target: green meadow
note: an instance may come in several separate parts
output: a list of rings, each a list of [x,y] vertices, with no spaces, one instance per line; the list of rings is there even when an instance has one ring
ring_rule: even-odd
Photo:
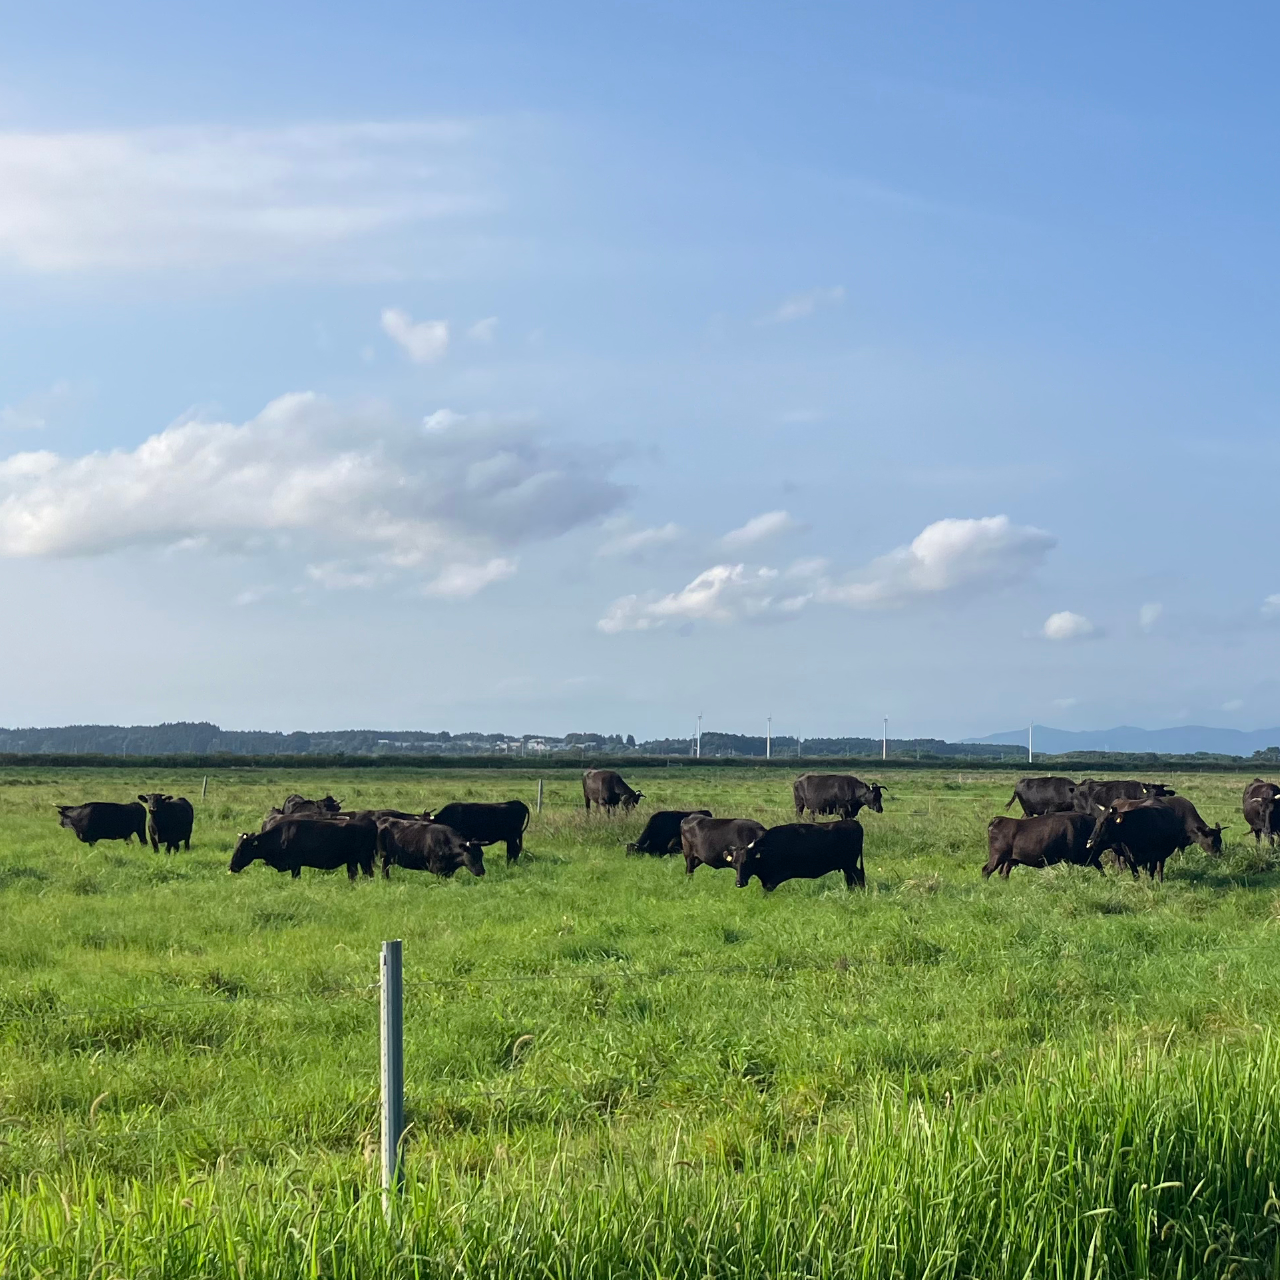
[[[1163,775],[1211,821],[1231,823],[1221,859],[1190,850],[1171,861],[1164,885],[1067,866],[983,882],[986,823],[1008,800],[1017,773],[859,770],[889,787],[884,815],[865,813],[867,890],[847,892],[840,877],[737,890],[731,874],[623,852],[654,808],[697,807],[772,823],[792,820],[787,772],[684,766],[626,774],[648,797],[635,817],[584,816],[578,775],[550,770],[519,866],[490,848],[484,879],[402,872],[350,885],[344,872],[283,876],[261,865],[227,874],[234,839],[291,791],[335,794],[349,807],[435,808],[450,799],[535,798],[536,771],[217,771],[202,802],[199,774],[128,769],[0,770],[0,1277],[144,1277],[921,1277],[1280,1276],[1280,875],[1243,829],[1239,796],[1250,775]],[[385,938],[404,939],[407,1115],[404,1193],[387,1219],[377,1190],[377,949]],[[116,842],[87,847],[58,826],[53,805],[157,790],[187,794],[197,805],[192,852],[168,856]]]

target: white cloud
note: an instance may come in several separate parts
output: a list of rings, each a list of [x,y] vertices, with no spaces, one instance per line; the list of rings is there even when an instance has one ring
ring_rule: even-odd
[[[1164,604],[1152,602],[1141,605],[1139,612],[1139,625],[1143,631],[1151,631],[1164,612]]]
[[[1236,698],[1229,700],[1222,705],[1221,710],[1229,712],[1234,712],[1243,709],[1245,704],[1243,699]]]
[[[751,570],[739,564],[714,566],[700,574],[681,590],[661,597],[644,599],[634,594],[615,601],[597,625],[605,633],[655,629],[669,622],[708,621],[722,623],[794,612],[804,605],[797,597],[780,597],[781,575],[768,567]]]
[[[389,307],[381,312],[381,326],[384,332],[401,347],[414,363],[424,364],[433,363],[442,358],[447,351],[449,340],[449,327],[446,321],[438,320],[414,322],[406,311]]]
[[[422,588],[425,594],[447,598],[468,598],[478,593],[487,586],[515,575],[517,567],[515,561],[498,557],[481,564],[470,564],[462,563],[450,565]]]
[[[766,318],[769,323],[788,323],[810,316],[819,308],[839,305],[844,301],[845,291],[841,285],[813,289],[788,297]]]
[[[1068,709],[1078,704],[1079,700],[1077,697],[1064,697],[1053,700],[1053,705],[1061,709]]]
[[[66,408],[73,396],[69,384],[60,381],[46,391],[35,393],[12,405],[0,407],[0,430],[39,430],[45,428],[51,419]]]
[[[309,580],[325,587],[370,587],[407,576],[423,581],[434,595],[463,596],[514,571],[514,563],[496,553],[565,532],[617,508],[624,493],[607,478],[613,459],[582,444],[561,447],[542,440],[529,423],[456,415],[430,429],[405,423],[385,408],[344,408],[310,392],[282,396],[245,424],[182,421],[149,438],[136,448],[65,458],[48,451],[21,453],[0,461],[0,555],[16,557],[93,555],[136,547],[185,545],[249,553],[274,551],[305,559]]]
[[[608,538],[597,550],[596,555],[602,557],[621,557],[638,559],[646,552],[679,540],[683,536],[684,530],[673,522],[649,528],[634,529],[630,520],[624,518],[607,521],[605,527]]]
[[[929,598],[975,594],[1012,585],[1036,569],[1057,541],[1049,534],[1034,527],[1013,525],[1004,515],[977,519],[946,519],[930,525],[909,544],[875,560],[860,574],[833,580],[828,563],[820,559],[797,560],[783,573],[765,566],[749,571],[745,565],[715,565],[681,590],[668,595],[628,596],[614,602],[598,625],[606,632],[655,629],[674,619],[721,621],[793,616],[812,603],[864,608],[896,607]]]
[[[495,204],[476,175],[474,154],[479,130],[465,122],[321,124],[269,129],[199,127],[62,133],[0,132],[0,259],[31,271],[194,267],[213,268],[252,263],[280,266],[344,251],[379,234],[429,225],[490,209]]]
[[[1014,525],[1005,515],[970,519],[946,518],[928,526],[907,546],[901,547],[874,561],[866,571],[845,584],[826,584],[821,595],[823,601],[861,607],[891,606],[943,593],[980,592],[1014,584],[1036,570],[1056,543],[1056,537],[1035,527]]]
[[[492,316],[483,319],[472,325],[467,331],[468,336],[473,340],[485,343],[492,342],[495,336],[498,323],[498,317]]]
[[[720,540],[720,545],[728,550],[739,550],[799,528],[799,524],[786,510],[775,510],[753,517],[742,526],[725,534]]]
[[[1263,616],[1270,617],[1280,615],[1280,594],[1274,594],[1266,597],[1261,608],[1261,612]]]
[[[1053,613],[1044,623],[1042,633],[1046,639],[1054,641],[1068,641],[1086,638],[1093,635],[1096,629],[1091,621],[1082,615],[1066,610]]]

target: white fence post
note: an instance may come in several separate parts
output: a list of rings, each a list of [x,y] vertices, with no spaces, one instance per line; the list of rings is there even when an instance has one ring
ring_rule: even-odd
[[[543,806],[543,780],[540,778],[537,785],[537,790],[536,809],[538,813],[541,813]]]
[[[393,1194],[401,1184],[400,1144],[404,1128],[403,986],[402,941],[383,941],[380,960],[381,1086],[381,1152],[383,1200],[384,1212],[390,1213]]]

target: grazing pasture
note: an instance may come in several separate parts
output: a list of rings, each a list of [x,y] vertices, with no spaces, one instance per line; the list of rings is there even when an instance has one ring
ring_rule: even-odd
[[[1066,864],[983,881],[987,820],[1003,811],[1017,773],[858,771],[886,787],[883,815],[864,810],[866,890],[847,891],[840,876],[737,890],[732,869],[686,874],[682,857],[626,856],[651,811],[700,807],[773,825],[795,820],[789,772],[685,766],[623,773],[646,797],[631,815],[585,814],[579,774],[545,772],[545,811],[533,814],[519,863],[492,855],[484,879],[400,871],[388,882],[304,869],[300,881],[256,863],[235,877],[226,871],[236,838],[291,793],[338,796],[345,808],[435,809],[449,801],[534,800],[537,773],[223,770],[202,803],[198,775],[127,770],[0,771],[0,1276],[114,1277],[787,1276],[1280,1276],[1280,878],[1239,815],[1245,775],[1162,775],[1211,822],[1230,823],[1220,859],[1193,848],[1170,860],[1164,885]],[[377,948],[388,937],[405,940],[407,1189],[390,1223],[377,1196]],[[54,805],[153,793],[190,796],[196,807],[191,851],[169,855],[118,842],[86,846],[59,825]]]

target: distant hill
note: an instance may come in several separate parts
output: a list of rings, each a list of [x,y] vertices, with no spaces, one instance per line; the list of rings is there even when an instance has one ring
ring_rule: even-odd
[[[1034,729],[1034,751],[1054,755],[1083,751],[1134,752],[1182,755],[1200,752],[1246,757],[1269,748],[1280,748],[1280,728],[1249,731],[1201,726],[1184,726],[1154,730],[1123,726],[1105,730],[1071,731],[1036,725]],[[974,744],[1017,745],[1026,748],[1028,732],[1025,728],[964,740]]]

